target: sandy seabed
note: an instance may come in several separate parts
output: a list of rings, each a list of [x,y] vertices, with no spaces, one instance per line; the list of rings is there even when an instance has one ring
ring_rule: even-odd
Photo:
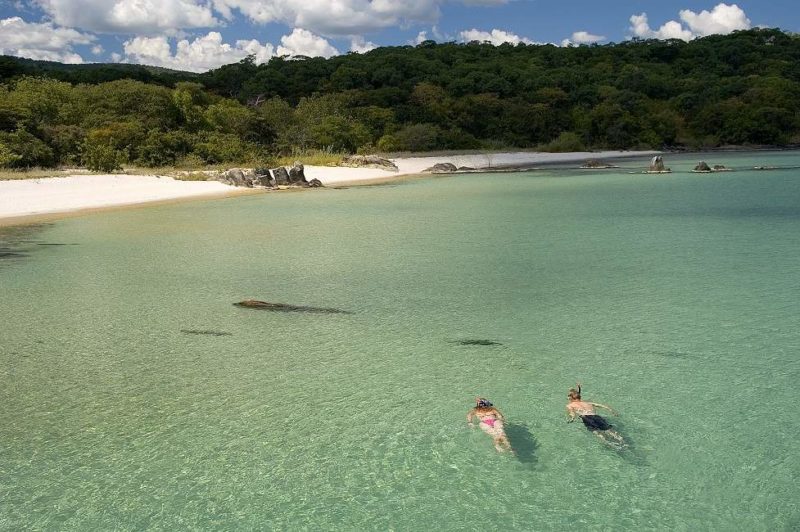
[[[38,217],[149,203],[195,198],[214,197],[244,193],[251,190],[238,188],[214,181],[178,181],[170,177],[133,175],[72,175],[64,177],[0,181],[0,224],[22,223]],[[455,165],[487,170],[500,167],[518,167],[529,165],[580,162],[590,159],[605,159],[623,157],[648,156],[658,152],[606,151],[602,152],[547,153],[529,152],[472,154],[398,158],[392,159],[398,168],[398,172],[369,168],[305,166],[306,179],[318,179],[325,185],[339,185],[395,179],[399,177],[418,174],[437,163],[449,162]]]

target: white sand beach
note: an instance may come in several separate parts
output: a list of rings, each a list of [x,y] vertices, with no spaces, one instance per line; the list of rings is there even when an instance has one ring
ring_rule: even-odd
[[[0,221],[4,223],[24,223],[26,218],[173,200],[221,196],[251,192],[251,189],[236,188],[216,181],[181,181],[162,176],[124,175],[71,175],[62,177],[0,181]],[[645,157],[658,152],[636,152],[609,151],[603,152],[549,153],[526,152],[428,156],[391,159],[399,167],[397,172],[368,168],[305,166],[306,179],[318,179],[325,185],[355,184],[419,174],[435,164],[449,162],[459,167],[464,166],[481,169],[501,167],[561,163],[582,162],[588,159],[603,159],[640,156]]]
[[[582,163],[590,159],[598,160],[629,157],[648,157],[662,152],[652,151],[604,151],[596,152],[546,153],[542,152],[516,152],[469,154],[446,154],[431,156],[395,158],[390,159],[399,167],[397,172],[387,171],[383,169],[312,166],[305,166],[305,174],[308,179],[318,178],[324,185],[345,184],[356,184],[360,181],[369,181],[398,178],[398,176],[419,174],[437,163],[451,163],[458,167],[468,167],[486,170],[493,168],[531,166],[564,163]]]

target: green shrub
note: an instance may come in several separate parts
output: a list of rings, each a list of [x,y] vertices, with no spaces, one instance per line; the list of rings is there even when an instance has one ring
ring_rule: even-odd
[[[191,151],[192,144],[190,136],[180,131],[174,131],[166,132],[155,130],[151,130],[148,134],[143,144],[139,146],[137,162],[142,165],[150,167],[169,166],[175,165],[176,161]]]
[[[45,142],[26,131],[22,130],[12,133],[0,133],[0,145],[4,146],[3,166],[10,168],[51,167],[55,165],[55,157],[53,151]]]
[[[442,132],[438,126],[431,124],[412,124],[407,126],[392,134],[384,135],[378,142],[378,147],[381,151],[388,152],[417,151],[430,151],[439,148]]]
[[[540,147],[541,150],[547,152],[576,152],[585,151],[585,147],[579,136],[574,132],[568,131],[564,131],[554,140]]]
[[[242,141],[237,135],[212,132],[205,132],[198,135],[193,148],[193,153],[200,157],[207,164],[214,164],[234,162],[245,162],[253,160],[257,155],[258,150],[256,146],[250,142]]]
[[[122,164],[127,160],[127,154],[121,151],[116,149],[109,143],[97,142],[89,139],[84,143],[81,156],[84,164],[88,170],[110,173],[122,169]]]

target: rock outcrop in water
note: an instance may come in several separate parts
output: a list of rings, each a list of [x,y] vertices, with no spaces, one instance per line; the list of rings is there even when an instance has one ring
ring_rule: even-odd
[[[663,159],[661,155],[655,155],[651,160],[649,168],[646,173],[667,173],[671,172],[671,168],[666,168],[664,164]]]
[[[301,306],[282,303],[276,303],[250,299],[234,303],[234,306],[259,310],[279,312],[296,312],[315,313],[338,314],[352,314],[352,312],[340,309],[321,307]]]
[[[711,172],[712,170],[709,166],[705,161],[702,161],[697,164],[693,170],[695,172]]]

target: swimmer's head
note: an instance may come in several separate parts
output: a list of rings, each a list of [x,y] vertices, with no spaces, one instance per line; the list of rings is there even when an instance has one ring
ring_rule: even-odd
[[[580,389],[579,387],[577,390],[575,388],[571,388],[568,393],[568,399],[572,401],[581,400],[581,396]]]
[[[484,398],[478,397],[476,399],[476,408],[486,408],[494,406],[491,402]]]

